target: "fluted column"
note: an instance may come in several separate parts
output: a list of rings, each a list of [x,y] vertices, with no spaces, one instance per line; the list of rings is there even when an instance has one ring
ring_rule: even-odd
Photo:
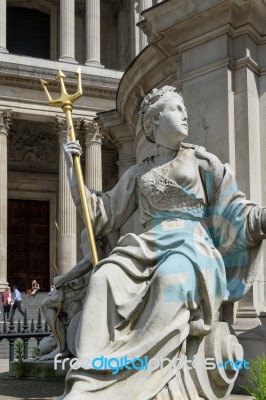
[[[63,274],[71,269],[76,263],[76,208],[71,195],[68,179],[63,147],[63,132],[65,129],[65,119],[56,116],[56,122],[58,130],[59,138],[59,187],[58,218],[59,231],[58,252],[58,261],[59,273]]]
[[[101,66],[100,57],[100,0],[86,0],[86,65]]]
[[[8,53],[7,49],[6,48],[6,0],[1,0],[0,3],[0,52],[4,53]]]
[[[123,175],[128,169],[130,167],[136,163],[136,158],[134,152],[134,147],[132,137],[123,137],[125,138],[120,138],[119,143],[119,159],[118,163],[119,171],[119,177],[120,179]]]
[[[100,128],[98,124],[94,122],[88,121],[84,119],[83,122],[83,130],[85,135],[86,153],[86,159],[85,182],[87,187],[98,191],[102,191],[102,157],[101,148],[103,135],[100,131]]]
[[[7,138],[11,122],[11,111],[0,111],[0,293],[7,285],[7,221]]]
[[[120,179],[123,175],[132,165],[136,164],[136,161],[132,136],[126,136],[120,137],[119,142],[119,160],[118,164],[119,170],[119,177]],[[137,229],[135,228],[137,219],[138,219],[135,212],[123,225],[120,229],[120,237],[130,232],[137,232]]]
[[[85,229],[85,225],[81,215],[79,211],[76,208],[76,240],[77,258],[77,262],[83,259],[84,257],[83,251],[81,245],[81,234],[83,229]],[[82,119],[78,118],[78,119],[73,118],[73,124],[77,137],[79,137],[81,132],[80,129],[81,129],[81,125]]]
[[[60,61],[71,62],[75,62],[76,64],[75,57],[75,0],[61,0],[60,3]]]
[[[153,0],[140,0],[140,13],[145,10],[153,6],[152,1]],[[145,32],[140,31],[140,51],[144,49],[147,45],[148,44],[147,37],[144,33]],[[141,15],[140,20],[144,19],[143,18]]]

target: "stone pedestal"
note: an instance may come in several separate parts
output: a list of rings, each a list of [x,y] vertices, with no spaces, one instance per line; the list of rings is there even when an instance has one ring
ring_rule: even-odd
[[[4,291],[5,287],[8,285],[7,280],[7,200],[8,202],[7,193],[7,138],[11,122],[11,111],[0,111],[0,172],[0,292]]]

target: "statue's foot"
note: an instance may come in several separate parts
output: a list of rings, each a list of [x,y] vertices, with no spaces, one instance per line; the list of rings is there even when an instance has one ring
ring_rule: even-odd
[[[55,349],[55,350],[49,353],[44,355],[37,358],[37,360],[43,361],[50,360],[54,359],[55,357],[56,356],[60,354],[60,355],[61,356],[56,358],[61,359],[67,357],[69,354],[68,350],[61,352],[57,349]]]

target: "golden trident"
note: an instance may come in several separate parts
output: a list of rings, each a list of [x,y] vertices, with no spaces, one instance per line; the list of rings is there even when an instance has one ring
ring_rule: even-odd
[[[72,116],[73,103],[82,95],[81,76],[80,67],[75,74],[78,78],[78,83],[77,92],[74,94],[68,94],[65,88],[64,80],[65,76],[61,70],[55,79],[60,81],[61,89],[61,96],[57,100],[53,100],[50,95],[47,88],[48,82],[41,80],[41,83],[48,99],[48,104],[57,107],[61,107],[66,116],[66,122],[69,129],[69,137],[70,141],[76,141],[76,136],[73,125]],[[98,262],[98,258],[96,245],[89,210],[86,196],[84,183],[79,155],[73,154],[73,163],[78,185],[81,201],[82,209],[90,247],[92,259],[92,263],[94,268]]]

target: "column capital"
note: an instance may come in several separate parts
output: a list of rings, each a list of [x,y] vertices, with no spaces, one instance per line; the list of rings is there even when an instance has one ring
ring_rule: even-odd
[[[56,115],[55,119],[56,127],[58,131],[58,133],[59,133],[66,130],[67,129],[66,122],[66,118],[62,117],[63,116]]]
[[[112,137],[111,130],[110,128],[104,126],[104,121],[99,118],[94,118],[94,122],[97,122],[98,125],[102,134],[104,139],[108,139],[111,142],[117,147]]]
[[[66,118],[62,117],[63,116],[56,115],[55,120],[56,125],[56,129],[59,139],[59,141],[63,140],[63,131],[64,133],[67,129]],[[73,124],[76,134],[79,130],[80,131],[82,120],[81,118],[75,118],[77,119],[73,119]]]
[[[82,122],[82,118],[73,118],[73,125],[76,133],[78,136],[78,134],[81,130]]]
[[[61,116],[56,115],[55,119],[56,131],[56,132],[58,136],[59,143],[63,143],[63,132],[66,131],[67,127],[66,123],[66,119]]]
[[[4,135],[8,136],[9,130],[10,132],[10,127],[12,123],[12,110],[0,110],[0,135]]]
[[[85,142],[87,147],[91,142],[102,144],[102,140],[104,136],[101,131],[101,129],[97,122],[92,121],[84,119],[82,119],[82,123],[81,126],[85,136]]]

